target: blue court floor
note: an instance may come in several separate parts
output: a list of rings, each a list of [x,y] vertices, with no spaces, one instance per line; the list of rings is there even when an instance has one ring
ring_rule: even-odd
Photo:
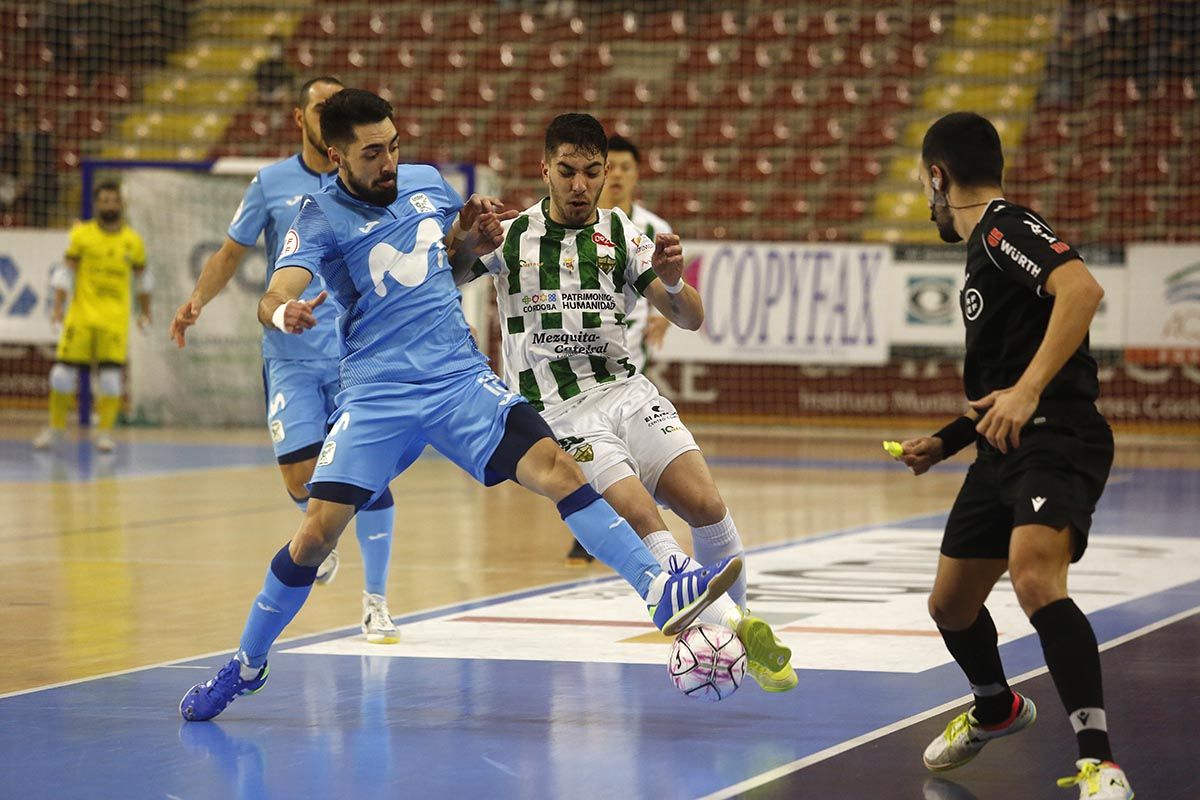
[[[357,642],[354,628],[284,642],[272,652],[270,681],[259,695],[239,699],[214,723],[183,723],[176,707],[188,685],[209,678],[230,655],[226,652],[0,697],[1,798],[443,798],[685,798],[749,796],[989,800],[989,780],[882,777],[869,794],[834,775],[816,788],[789,790],[789,781],[918,726],[940,728],[966,696],[966,683],[923,614],[943,514],[845,530],[756,549],[748,554],[751,605],[778,628],[795,650],[801,685],[790,693],[769,696],[750,682],[719,705],[688,699],[675,692],[665,676],[666,647],[634,612],[616,578],[588,578],[400,617],[402,643],[382,653]],[[1142,638],[1182,630],[1175,652],[1198,653],[1197,625],[1185,625],[1200,609],[1200,471],[1177,469],[1125,469],[1116,473],[1100,506],[1074,594],[1091,619],[1109,668],[1122,669],[1121,654]],[[110,466],[117,477],[214,465],[271,463],[260,447],[161,446],[146,443],[126,451]],[[1130,713],[1109,723],[1140,798],[1200,798],[1200,790],[1154,784],[1153,758],[1184,759],[1177,751],[1155,754],[1153,742],[1141,736],[1162,723]],[[995,597],[1005,666],[1012,680],[1045,680],[1040,644],[1003,585]],[[1053,692],[1044,685],[1038,697],[1042,715],[1029,740],[1070,744],[1070,728]],[[829,469],[818,460],[712,459],[721,471],[767,466],[780,470]],[[89,480],[95,462],[62,460],[38,475],[49,480]],[[14,464],[30,463],[19,442],[0,445],[0,481],[17,479]],[[1142,663],[1146,687],[1170,695],[1174,676]],[[1173,705],[1182,720],[1200,713],[1194,680]],[[1030,762],[1005,765],[1006,777],[1033,780],[1036,748],[1024,747]],[[1042,782],[1015,797],[1073,797]],[[865,469],[893,468],[885,462],[837,462]],[[920,749],[908,749],[895,756],[919,763]],[[1001,764],[1005,743],[983,756]]]

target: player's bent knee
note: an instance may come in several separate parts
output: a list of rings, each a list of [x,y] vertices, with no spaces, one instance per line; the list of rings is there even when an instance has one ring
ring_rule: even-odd
[[[928,611],[931,618],[939,628],[947,630],[964,630],[971,626],[979,612],[978,608],[966,608],[960,609],[954,608],[940,599],[932,593],[928,599]]]
[[[108,366],[99,368],[97,383],[97,395],[104,397],[121,397],[123,388],[123,370],[119,367]]]
[[[61,394],[73,394],[77,392],[79,372],[79,368],[74,365],[57,362],[51,366],[49,377],[49,383],[52,390]]]

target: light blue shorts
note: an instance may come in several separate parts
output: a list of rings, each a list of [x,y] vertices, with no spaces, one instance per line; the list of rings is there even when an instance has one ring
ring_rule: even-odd
[[[330,416],[336,406],[336,396],[340,387],[338,360],[298,360],[266,359],[264,366],[264,383],[266,394],[267,424],[276,457],[283,463],[288,463],[288,456],[317,446],[324,440]]]

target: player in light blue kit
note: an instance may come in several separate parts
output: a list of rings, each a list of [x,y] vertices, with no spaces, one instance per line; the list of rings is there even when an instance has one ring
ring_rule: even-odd
[[[513,217],[492,212],[493,199],[474,196],[466,205],[431,166],[397,165],[398,140],[390,104],[370,92],[347,88],[327,101],[319,125],[338,173],[337,182],[305,197],[294,226],[288,233],[268,289],[259,306],[260,322],[291,334],[314,328],[325,291],[311,301],[299,299],[316,274],[345,311],[338,320],[343,342],[342,390],[309,487],[312,500],[297,534],[276,555],[250,612],[236,655],[210,681],[191,687],[179,705],[185,720],[208,720],[222,712],[235,697],[260,691],[268,678],[268,649],[306,601],[317,569],[357,510],[367,506],[430,445],[487,486],[509,479],[555,501],[568,527],[589,550],[624,577],[644,599],[657,627],[670,636],[682,630],[739,577],[743,562],[736,555],[703,569],[667,575],[630,526],[587,483],[573,459],[561,450],[544,420],[519,394],[510,391],[490,369],[474,343],[462,312],[450,264],[471,263],[503,242],[501,220]]]
[[[277,257],[304,195],[333,182],[335,174],[319,131],[319,113],[328,99],[344,87],[338,79],[326,76],[310,79],[301,88],[294,118],[302,133],[302,152],[264,167],[250,183],[230,225],[223,246],[207,260],[190,299],[178,308],[169,333],[179,347],[184,347],[186,329],[196,323],[203,308],[223,289],[262,233],[270,264]],[[339,308],[331,303],[321,306],[316,313],[321,325],[304,337],[289,336],[277,330],[266,330],[263,341],[264,378],[267,422],[274,450],[288,493],[302,512],[308,503],[307,483],[311,478],[339,386],[338,363],[341,356],[336,321]],[[394,508],[392,495],[386,491],[370,506],[357,515],[356,531],[363,557],[365,578],[361,628],[369,643],[390,644],[399,641],[385,598],[392,539]],[[316,583],[329,583],[337,571],[339,560],[335,549],[318,570]],[[302,299],[313,300],[322,290],[321,281],[314,281]]]

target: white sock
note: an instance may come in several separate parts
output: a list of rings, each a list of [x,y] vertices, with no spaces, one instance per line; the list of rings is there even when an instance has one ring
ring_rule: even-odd
[[[695,558],[707,567],[729,556],[742,555],[744,550],[742,542],[728,510],[723,520],[712,525],[691,528]],[[747,571],[744,567],[740,575],[727,592],[740,609],[746,608]]]
[[[671,533],[665,530],[651,533],[642,539],[645,545],[666,571],[688,571],[701,568],[701,565],[692,560],[680,547]],[[735,631],[742,615],[738,606],[726,593],[712,602],[699,616],[700,621],[719,626],[727,627]]]

